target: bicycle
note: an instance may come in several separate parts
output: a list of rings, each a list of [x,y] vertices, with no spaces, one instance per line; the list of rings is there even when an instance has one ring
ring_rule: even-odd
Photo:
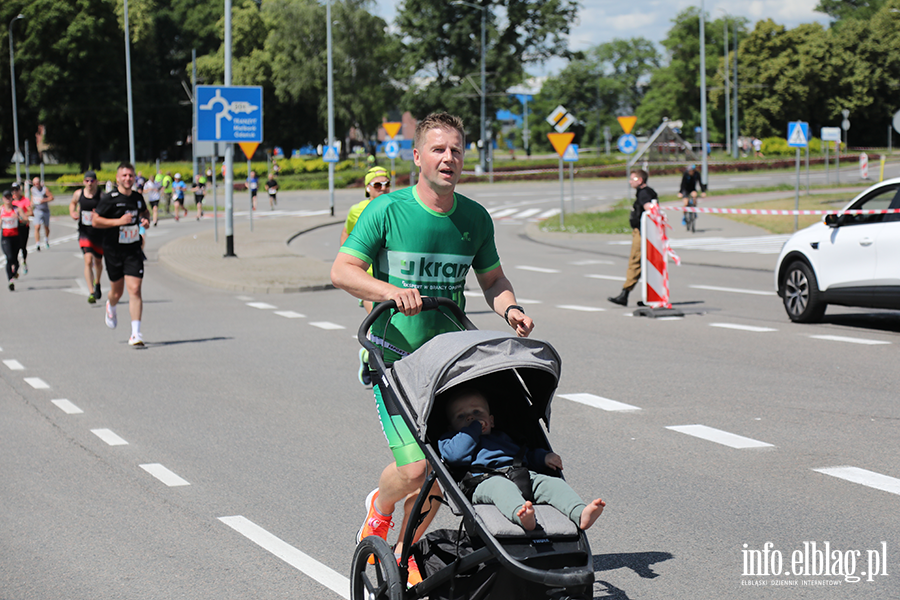
[[[695,226],[697,218],[697,213],[692,211],[684,211],[684,221],[687,231],[693,233],[695,232]],[[696,207],[696,200],[693,198],[691,198],[688,203],[688,207]]]

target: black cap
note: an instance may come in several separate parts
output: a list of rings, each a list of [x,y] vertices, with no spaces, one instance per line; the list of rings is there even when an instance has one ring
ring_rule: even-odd
[[[87,171],[84,175],[84,179],[90,178],[97,179],[96,173],[93,171]]]

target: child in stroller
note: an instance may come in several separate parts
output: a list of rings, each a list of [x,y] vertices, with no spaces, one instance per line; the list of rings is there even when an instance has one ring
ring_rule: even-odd
[[[600,497],[586,504],[563,479],[531,470],[562,470],[562,459],[558,454],[542,448],[532,449],[520,447],[505,433],[494,428],[494,421],[488,401],[480,391],[470,387],[452,389],[444,400],[451,431],[439,438],[438,445],[442,457],[451,467],[468,469],[476,473],[463,480],[464,489],[471,492],[472,502],[482,504],[493,504],[511,521],[520,525],[528,532],[536,528],[534,503],[551,505],[569,518],[582,530],[588,530],[604,511],[605,503]]]

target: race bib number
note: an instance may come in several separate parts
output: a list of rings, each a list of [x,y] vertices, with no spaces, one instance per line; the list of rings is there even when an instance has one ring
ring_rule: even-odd
[[[0,225],[0,228],[7,230],[16,229],[18,228],[18,216],[14,214],[10,216],[6,216],[2,217],[2,225]]]
[[[118,240],[119,244],[130,244],[139,241],[139,229],[138,225],[119,226],[119,236]]]
[[[92,226],[92,220],[93,212],[82,211],[81,216],[81,224],[87,226]]]

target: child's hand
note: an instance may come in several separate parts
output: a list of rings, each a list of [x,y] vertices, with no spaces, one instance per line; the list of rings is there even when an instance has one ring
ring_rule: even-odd
[[[546,455],[545,461],[546,466],[555,469],[562,470],[563,466],[561,457],[555,453],[551,452]]]

